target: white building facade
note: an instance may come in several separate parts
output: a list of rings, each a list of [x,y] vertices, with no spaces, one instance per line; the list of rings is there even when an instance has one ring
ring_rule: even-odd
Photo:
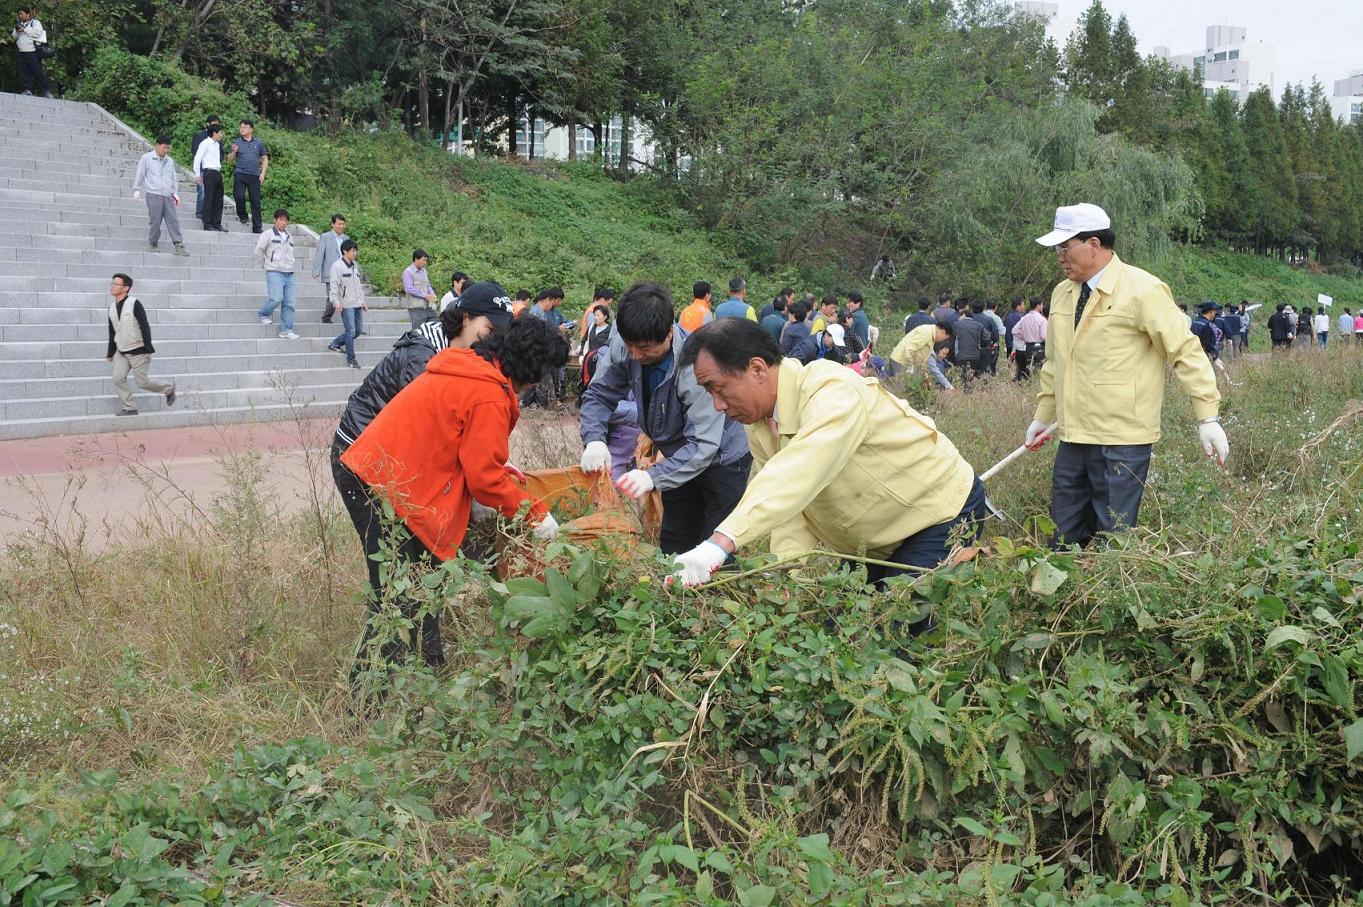
[[[1157,55],[1164,56],[1175,65],[1191,71],[1201,67],[1205,93],[1209,96],[1226,87],[1242,104],[1255,89],[1266,86],[1275,94],[1274,70],[1275,56],[1273,47],[1261,41],[1249,41],[1246,28],[1220,25],[1206,28],[1205,48],[1192,52],[1170,56],[1161,48],[1156,49]]]
[[[1335,82],[1333,96],[1331,100],[1332,113],[1337,118],[1349,124],[1363,124],[1363,69],[1350,72],[1349,77]]]

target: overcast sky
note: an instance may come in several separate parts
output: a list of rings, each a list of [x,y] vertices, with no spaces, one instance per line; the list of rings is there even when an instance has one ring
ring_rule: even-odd
[[[1327,95],[1333,94],[1333,81],[1347,77],[1350,71],[1363,69],[1363,0],[1104,0],[1104,5],[1114,18],[1125,13],[1136,35],[1142,54],[1149,54],[1155,46],[1167,46],[1173,55],[1205,48],[1205,28],[1213,24],[1246,27],[1249,42],[1261,40],[1273,46],[1275,58],[1274,73],[1275,92],[1280,93],[1289,82],[1309,85],[1314,75],[1325,87]],[[1052,32],[1061,49],[1079,16],[1089,4],[1088,0],[1058,0],[1059,18]]]

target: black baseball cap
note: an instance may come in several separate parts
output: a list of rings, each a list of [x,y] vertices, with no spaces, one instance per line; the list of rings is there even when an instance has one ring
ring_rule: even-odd
[[[1220,309],[1221,308],[1219,304],[1213,301],[1208,300],[1200,303],[1197,308],[1198,312],[1200,313],[1208,311]]]
[[[488,317],[496,328],[506,328],[512,323],[512,300],[510,295],[501,285],[494,281],[485,281],[466,287],[456,303],[457,308],[472,315],[482,315]]]

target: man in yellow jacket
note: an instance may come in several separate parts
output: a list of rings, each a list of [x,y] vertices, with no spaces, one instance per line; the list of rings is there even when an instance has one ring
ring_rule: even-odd
[[[942,563],[958,537],[974,538],[986,513],[984,487],[972,468],[929,419],[883,388],[878,382],[823,359],[807,365],[782,357],[776,344],[762,327],[742,319],[723,319],[706,326],[688,339],[681,362],[694,367],[697,382],[711,394],[715,409],[745,425],[755,471],[741,500],[708,540],[675,558],[681,581],[689,586],[705,582],[732,552],[770,533],[772,553],[783,559],[822,549],[845,555],[864,551],[871,558],[901,565],[904,569],[870,566],[867,578],[879,586],[890,576]]]
[[[1147,272],[1124,263],[1114,252],[1115,235],[1108,215],[1095,204],[1058,207],[1053,231],[1035,241],[1056,250],[1064,277],[1052,294],[1044,363],[1034,418],[1024,439],[1029,448],[1045,442],[1050,424],[1058,423],[1059,447],[1053,473],[1052,518],[1056,525],[1054,545],[1087,544],[1097,534],[1135,525],[1149,467],[1152,445],[1158,440],[1167,365],[1192,401],[1204,452],[1223,465],[1230,450],[1218,417],[1220,397],[1212,367],[1165,283]]]

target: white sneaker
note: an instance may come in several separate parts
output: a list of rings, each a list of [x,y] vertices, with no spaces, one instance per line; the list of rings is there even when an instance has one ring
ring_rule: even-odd
[[[284,339],[297,339],[301,336],[290,330],[291,331],[281,331],[278,335],[279,338]]]
[[[270,317],[264,316],[260,316],[260,322],[265,325],[269,325],[273,323]]]

